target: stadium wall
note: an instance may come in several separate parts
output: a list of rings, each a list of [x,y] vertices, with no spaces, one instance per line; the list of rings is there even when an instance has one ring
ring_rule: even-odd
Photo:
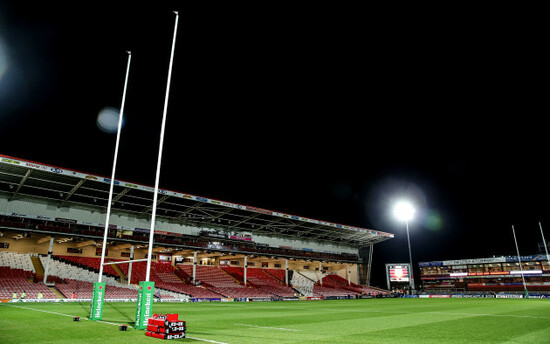
[[[59,201],[40,199],[23,196],[17,196],[17,199],[9,200],[7,194],[0,193],[0,212],[9,212],[21,214],[37,215],[58,218],[72,219],[92,223],[104,223],[106,214],[101,208],[91,208],[72,204],[68,205],[58,206]],[[254,242],[266,244],[273,247],[285,246],[308,249],[320,252],[329,252],[358,254],[358,249],[352,247],[340,245],[335,245],[311,241],[296,240],[292,240],[274,237],[270,237],[254,234],[253,237]],[[110,223],[119,226],[133,228],[150,228],[150,219],[142,215],[113,211]],[[199,232],[205,229],[218,229],[214,227],[204,226],[190,226],[174,222],[159,216],[157,219],[157,230],[178,233],[188,235],[199,235]]]

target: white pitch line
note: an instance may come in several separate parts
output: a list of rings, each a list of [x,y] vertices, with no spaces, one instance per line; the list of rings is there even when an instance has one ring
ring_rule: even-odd
[[[271,329],[289,331],[302,331],[297,329],[293,329],[274,327],[261,326],[246,324],[241,324],[235,323],[232,325],[251,327],[258,328]]]
[[[212,343],[219,344],[227,344],[229,343],[220,342],[206,339],[202,339],[193,337],[186,336],[185,338],[201,341]]]
[[[16,308],[20,308],[30,310],[47,313],[57,315],[63,316],[70,317],[74,318],[75,316],[67,314],[56,312],[37,309],[22,306],[14,305],[3,304],[3,306],[7,306]],[[227,343],[210,340],[192,337],[186,336],[186,338],[201,341],[217,344],[229,344]],[[98,322],[118,326],[120,326],[120,324],[113,323],[99,320],[95,320]],[[89,318],[83,317],[80,318],[84,320],[89,320]],[[129,326],[128,329],[132,328],[133,330],[133,328]]]
[[[37,309],[32,308],[28,307],[21,306],[15,305],[4,304],[4,306],[26,309],[41,312],[58,315],[70,317],[72,317],[74,318],[75,316],[62,313]],[[89,320],[86,318],[82,318],[87,320]]]
[[[6,304],[5,306],[6,306],[25,309],[30,310],[47,313],[57,315],[63,316],[70,317],[74,318],[76,316],[67,314],[56,312],[43,310],[27,307],[15,305],[10,305]],[[99,322],[116,326],[120,326],[121,324],[114,323],[100,320],[95,321]],[[89,320],[89,318],[85,317],[79,317],[84,320]]]
[[[476,313],[470,313],[448,312],[425,312],[428,314],[435,314],[446,315],[444,314],[453,315],[478,316],[497,317],[505,317],[522,318],[543,319],[550,319],[550,317],[537,316],[523,315],[502,314],[498,314]]]
[[[539,316],[525,315],[503,314],[476,313],[452,312],[439,312],[435,311],[423,312],[422,311],[416,312],[403,311],[379,310],[347,310],[344,312],[367,313],[379,313],[394,314],[398,315],[403,314],[419,314],[417,315],[426,314],[449,315],[471,316],[490,317],[500,317],[521,318],[544,319],[550,319],[550,317]],[[334,309],[319,309],[317,310],[334,311]]]

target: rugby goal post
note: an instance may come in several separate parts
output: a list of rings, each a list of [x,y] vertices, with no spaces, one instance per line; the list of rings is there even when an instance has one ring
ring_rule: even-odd
[[[102,320],[103,304],[105,292],[105,284],[102,280],[104,262],[106,250],[110,219],[111,208],[112,204],[114,185],[118,155],[119,146],[121,133],[128,80],[131,61],[131,52],[128,50],[128,56],[125,80],[124,87],[119,115],[115,148],[110,185],[109,195],[108,199],[107,210],[101,256],[98,281],[93,284],[92,300],[89,319],[92,320]]]
[[[164,137],[171,80],[179,15],[177,11],[174,11],[175,16],[175,21],[167,82],[161,129],[154,191],[153,196],[152,213],[147,259],[132,260],[121,262],[115,264],[143,261],[147,261],[147,268],[145,281],[140,281],[139,285],[136,311],[135,324],[135,329],[146,329],[149,317],[153,314],[153,308],[154,282],[150,280],[151,262],[156,215],[163,147],[164,143]],[[99,280],[94,286],[90,320],[101,320],[105,288],[105,284],[101,281],[103,266],[113,263],[104,263],[109,225],[109,221],[113,190],[116,164],[122,119],[122,108],[119,118],[119,123],[111,183],[104,237],[101,260]],[[123,95],[123,104],[125,99],[126,87],[126,83]],[[91,316],[97,314],[99,318]]]

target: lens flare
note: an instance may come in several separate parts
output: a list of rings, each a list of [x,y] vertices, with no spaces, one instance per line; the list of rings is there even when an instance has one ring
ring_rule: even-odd
[[[8,67],[8,58],[7,47],[2,38],[0,36],[0,81],[1,83],[2,79],[6,72]]]
[[[118,109],[111,107],[105,107],[99,112],[96,123],[99,129],[104,132],[109,134],[116,133],[118,129],[119,111]],[[123,123],[124,125],[124,120]]]
[[[429,229],[435,231],[437,231],[441,229],[443,225],[443,221],[441,215],[435,210],[429,210],[426,215],[424,221],[424,226]]]

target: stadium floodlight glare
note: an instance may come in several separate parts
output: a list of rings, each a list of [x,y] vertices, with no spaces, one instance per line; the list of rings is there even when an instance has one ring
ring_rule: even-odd
[[[397,202],[394,207],[393,212],[395,217],[400,220],[405,222],[406,226],[408,245],[409,250],[410,266],[410,273],[409,284],[412,293],[415,289],[414,278],[414,271],[411,248],[408,222],[414,218],[415,208],[407,201],[402,201]]]
[[[412,220],[414,215],[415,211],[414,207],[408,202],[406,201],[400,201],[395,204],[394,209],[394,214],[397,219],[407,222],[407,221]]]

